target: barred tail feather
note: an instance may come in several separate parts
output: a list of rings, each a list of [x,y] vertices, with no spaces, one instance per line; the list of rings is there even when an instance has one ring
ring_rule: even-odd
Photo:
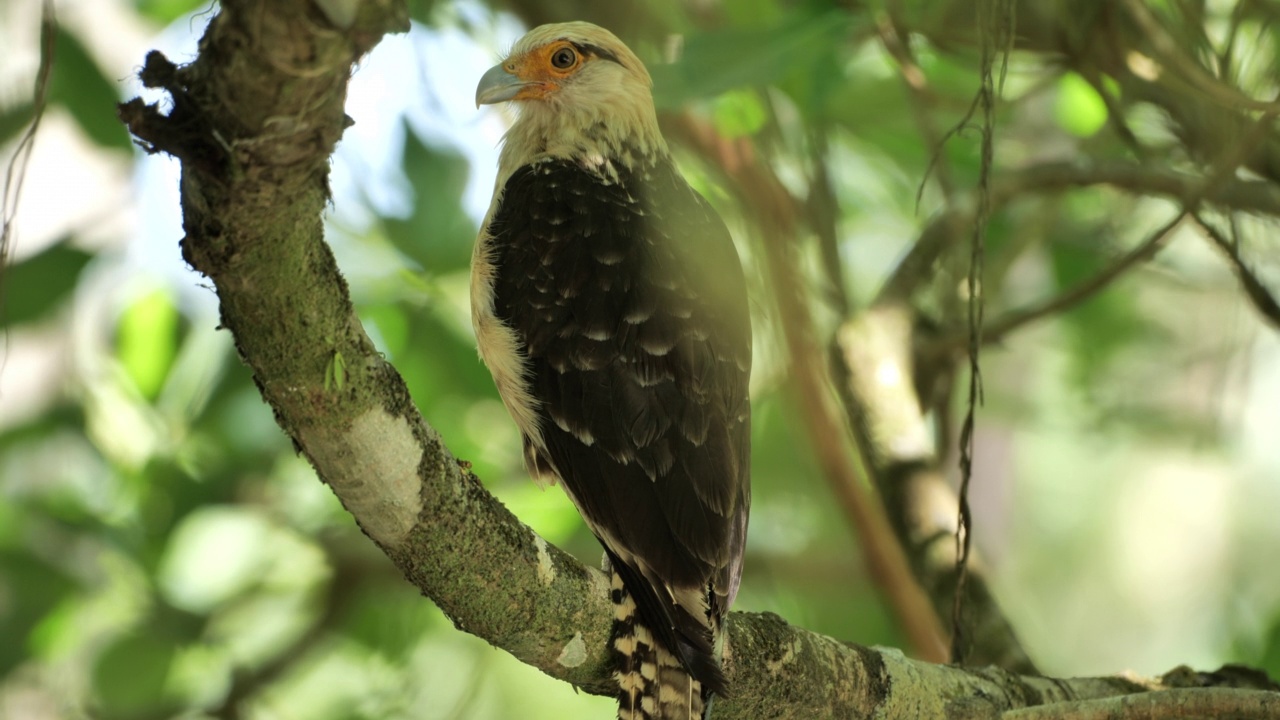
[[[612,572],[611,597],[615,610],[615,619],[612,642],[616,666],[615,677],[619,686],[619,720],[702,720],[705,707],[702,684],[684,669],[679,658],[659,643],[637,614],[637,606],[617,572]]]

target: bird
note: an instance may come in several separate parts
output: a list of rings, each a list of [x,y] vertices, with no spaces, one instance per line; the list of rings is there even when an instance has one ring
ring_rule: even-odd
[[[503,138],[493,196],[474,248],[471,271],[471,312],[479,353],[521,435],[525,467],[539,485],[560,484],[604,549],[615,619],[610,640],[621,720],[705,719],[714,698],[729,692],[720,662],[725,618],[740,588],[750,500],[750,380],[752,345],[746,278],[730,233],[717,211],[684,179],[658,126],[649,71],[635,53],[610,31],[587,22],[536,26],[519,40],[504,60],[483,74],[476,89],[476,106],[512,102],[517,116]]]

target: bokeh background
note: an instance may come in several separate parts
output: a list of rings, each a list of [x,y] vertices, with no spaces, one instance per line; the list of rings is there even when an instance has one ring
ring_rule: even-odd
[[[29,160],[4,279],[0,377],[0,718],[607,718],[612,701],[576,693],[455,628],[375,550],[278,429],[218,322],[215,294],[181,262],[177,162],[136,149],[114,115],[114,103],[143,92],[132,76],[150,48],[187,61],[216,5],[188,0],[67,0],[56,3],[60,24],[49,106]],[[975,534],[1000,603],[1046,674],[1160,673],[1182,663],[1208,669],[1233,661],[1280,669],[1280,340],[1246,301],[1224,260],[1186,229],[1156,259],[1079,308],[1016,333],[984,355],[987,402],[978,415]],[[595,565],[600,550],[559,490],[538,491],[520,468],[518,439],[473,348],[466,293],[470,247],[490,194],[504,110],[473,108],[474,83],[535,18],[568,19],[565,2],[414,2],[412,32],[382,42],[355,72],[347,113],[355,120],[335,154],[327,232],[368,332],[406,379],[420,410],[493,492],[545,538]],[[632,27],[614,27],[654,68],[659,105],[709,122],[723,136],[767,144],[777,173],[799,192],[818,151],[830,177],[842,267],[854,302],[867,301],[945,199],[935,180],[925,182],[932,154],[901,72],[876,31],[892,8],[877,3],[664,1],[643,11],[672,30],[662,43]],[[773,310],[741,211],[713,174],[683,154],[686,172],[736,229],[755,286],[754,505],[741,609],[776,612],[792,623],[858,643],[901,646],[901,636],[860,562],[857,541],[814,462],[796,415]],[[991,222],[987,283],[991,312],[1048,296],[1096,272],[1173,212],[1171,202],[1097,187],[1032,197],[1003,207]],[[996,166],[1128,157],[1097,87],[1046,58],[1013,54],[1004,83]],[[1233,42],[1233,79],[1258,98],[1274,94],[1279,21],[1263,2],[1151,3],[1170,18],[1194,5],[1207,43]],[[38,0],[6,0],[0,11],[0,158],[7,163],[29,118],[40,51]],[[908,36],[938,128],[957,122],[977,87],[977,55]],[[1124,117],[1163,168],[1191,167],[1159,110],[1133,102]],[[1260,276],[1280,288],[1280,249],[1274,217],[1235,217]],[[971,189],[978,172],[978,134],[962,131],[945,149],[951,182]],[[942,273],[938,294],[954,294],[963,275]]]

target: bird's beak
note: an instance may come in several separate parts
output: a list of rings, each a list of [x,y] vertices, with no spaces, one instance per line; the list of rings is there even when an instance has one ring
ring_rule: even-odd
[[[482,105],[499,103],[511,100],[525,87],[530,84],[508,71],[502,64],[490,68],[482,77],[477,87],[475,99],[477,108]]]

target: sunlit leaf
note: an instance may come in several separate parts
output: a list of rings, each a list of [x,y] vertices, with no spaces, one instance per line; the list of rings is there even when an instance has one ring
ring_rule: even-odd
[[[387,353],[393,361],[404,349],[408,341],[409,323],[404,309],[395,305],[384,304],[384,305],[361,307],[360,312],[362,321],[377,345]]]
[[[296,591],[265,591],[252,593],[220,609],[208,626],[206,636],[224,645],[237,663],[248,666],[257,666],[276,658],[315,623],[316,606],[304,593]]]
[[[752,135],[762,128],[767,118],[766,110],[757,93],[750,90],[737,90],[727,92],[718,97],[713,104],[713,118],[719,133],[727,138],[734,138]]]
[[[206,0],[135,0],[138,10],[143,16],[162,24],[167,24],[192,11],[210,6]]]
[[[194,612],[206,612],[244,590],[257,581],[267,559],[262,550],[271,531],[266,520],[257,514],[231,507],[213,507],[191,513],[175,530],[159,566],[158,581],[167,598],[174,606]]]
[[[117,334],[117,351],[120,362],[127,374],[145,398],[154,399],[158,394],[172,365],[176,352],[179,314],[168,292],[158,288],[140,296],[125,310],[120,319]]]
[[[52,607],[32,630],[28,637],[28,646],[34,657],[50,657],[60,643],[65,643],[67,637],[77,632],[76,623],[77,615],[82,609],[80,599],[71,594]]]
[[[166,690],[192,707],[213,707],[225,698],[231,684],[233,667],[226,649],[222,645],[195,643],[178,646],[166,682]]]
[[[1058,90],[1054,110],[1056,120],[1062,128],[1075,135],[1082,137],[1092,136],[1106,124],[1108,113],[1105,101],[1096,89],[1086,80],[1078,74],[1069,72],[1063,74],[1058,83]]]

